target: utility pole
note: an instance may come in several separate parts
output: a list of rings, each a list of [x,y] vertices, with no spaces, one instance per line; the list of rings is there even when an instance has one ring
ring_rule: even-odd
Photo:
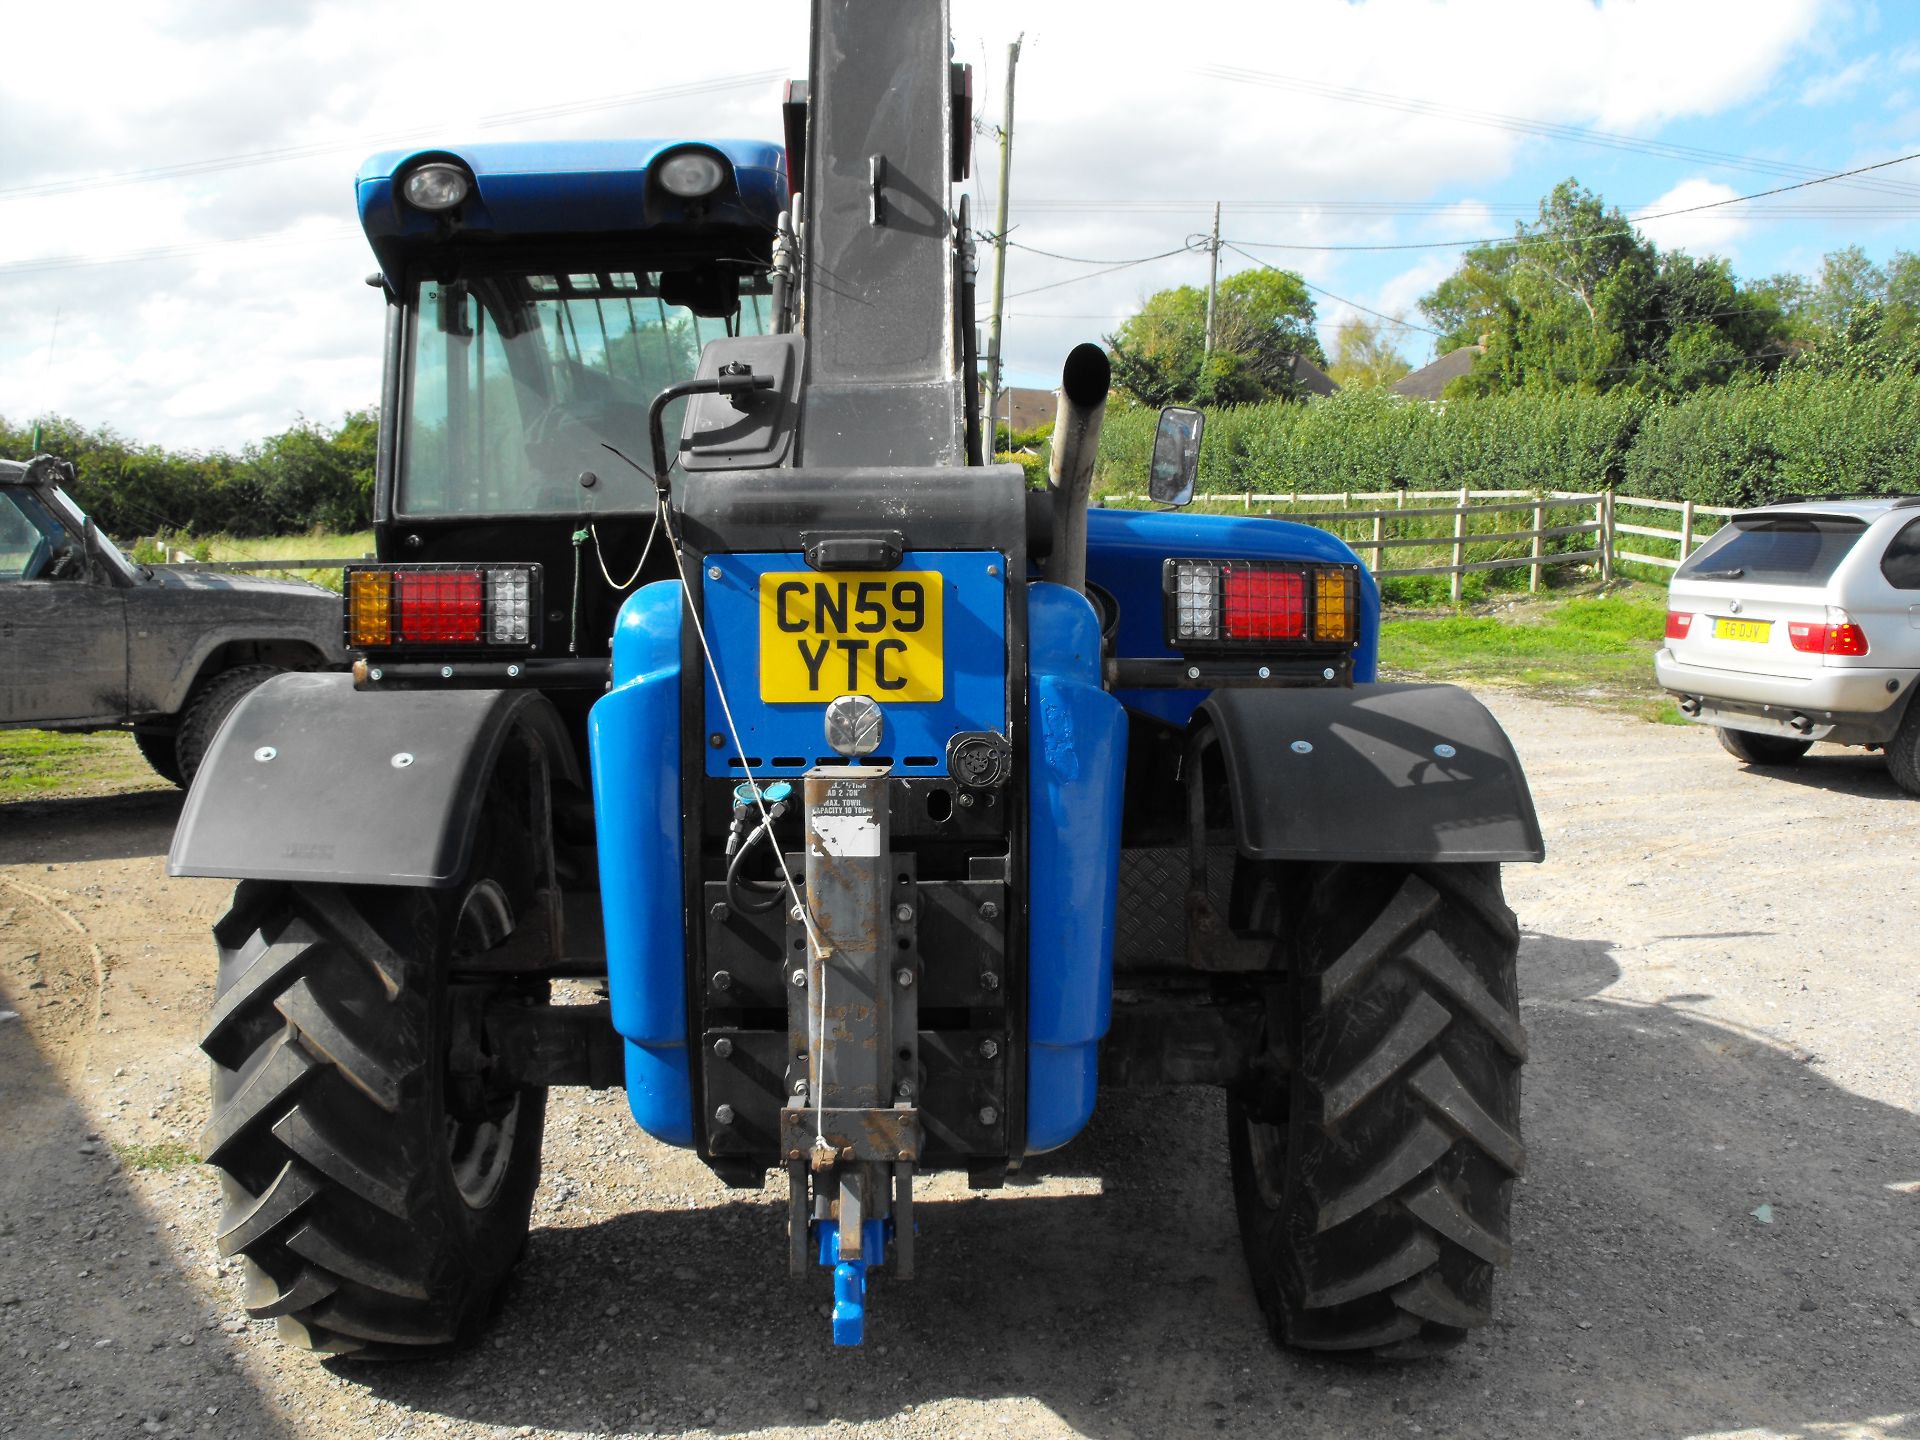
[[[1015,71],[1023,37],[1024,31],[1008,48],[1004,103],[1004,122],[1000,132],[1000,164],[995,245],[996,258],[990,317],[987,376],[988,400],[986,408],[989,424],[986,449],[990,458],[995,448],[994,426],[997,403],[1000,392],[1002,319],[1008,222],[1009,182],[1014,120]]]
[[[1210,271],[1206,302],[1203,350],[1203,358],[1210,355],[1214,343],[1218,263],[1220,242],[1221,202],[1215,201],[1211,237],[1208,247],[1210,258]]]

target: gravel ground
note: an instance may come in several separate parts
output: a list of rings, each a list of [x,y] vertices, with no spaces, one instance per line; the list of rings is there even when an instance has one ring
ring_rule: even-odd
[[[1023,1183],[981,1194],[946,1176],[926,1187],[918,1281],[875,1284],[867,1350],[836,1353],[828,1343],[825,1278],[786,1279],[781,1194],[726,1192],[695,1162],[640,1135],[616,1094],[556,1093],[531,1244],[495,1325],[472,1351],[402,1367],[318,1361],[277,1347],[271,1326],[240,1319],[241,1278],[212,1251],[217,1184],[184,1156],[206,1115],[196,1027],[211,997],[210,925],[226,887],[161,878],[177,796],[147,793],[0,807],[0,1013],[0,1168],[0,1435],[323,1437],[811,1433],[866,1436],[1143,1437],[1182,1435],[1920,1437],[1920,975],[1913,955],[1920,806],[1897,793],[1877,760],[1820,747],[1794,770],[1744,771],[1701,732],[1498,694],[1488,697],[1522,751],[1549,839],[1549,863],[1508,871],[1509,898],[1523,921],[1522,1001],[1532,1041],[1524,1114],[1532,1168],[1516,1200],[1516,1257],[1494,1325],[1440,1363],[1365,1369],[1276,1351],[1265,1338],[1242,1268],[1228,1190],[1222,1106],[1211,1093],[1109,1096],[1089,1132]]]

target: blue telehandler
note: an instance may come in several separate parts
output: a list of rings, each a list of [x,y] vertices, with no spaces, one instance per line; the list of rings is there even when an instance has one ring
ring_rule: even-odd
[[[1484,708],[1454,687],[1376,683],[1378,589],[1348,547],[1318,529],[1261,519],[1186,514],[1202,435],[1197,411],[1163,412],[1148,479],[1154,512],[1089,508],[1108,363],[1094,345],[1066,356],[1048,486],[985,454],[975,371],[974,248],[965,205],[949,198],[970,166],[971,80],[952,59],[945,0],[813,0],[809,75],[788,87],[782,144],[724,139],[496,144],[388,152],[365,163],[356,194],[387,316],[374,560],[343,577],[351,673],[282,675],[255,689],[220,730],[184,806],[170,871],[236,879],[203,1046],[213,1064],[206,1153],[226,1191],[219,1247],[247,1262],[247,1310],[317,1352],[420,1355],[474,1332],[526,1241],[551,1086],[624,1087],[642,1129],[697,1154],[730,1187],[785,1186],[787,1265],[832,1287],[831,1339],[861,1342],[871,1274],[913,1274],[916,1179],[944,1169],[991,1188],[1083,1130],[1102,1086],[1223,1086],[1231,1179],[1255,1291],[1278,1340],[1379,1358],[1434,1354],[1486,1322],[1521,1167],[1516,932],[1498,867],[1542,856],[1539,828],[1513,749]],[[556,982],[583,982],[598,1003],[554,1003]]]

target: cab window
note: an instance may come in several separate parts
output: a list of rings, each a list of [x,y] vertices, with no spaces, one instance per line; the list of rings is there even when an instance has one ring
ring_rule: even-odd
[[[51,550],[46,537],[13,494],[0,491],[0,582],[43,578]]]

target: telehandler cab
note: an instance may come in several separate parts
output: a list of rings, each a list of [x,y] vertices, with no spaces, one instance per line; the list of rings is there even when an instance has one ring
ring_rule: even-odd
[[[1515,920],[1501,899],[1499,863],[1542,856],[1527,784],[1499,726],[1459,689],[1374,683],[1378,590],[1346,545],[1295,523],[1088,508],[1108,366],[1092,345],[1067,356],[1049,488],[984,456],[976,379],[973,235],[949,195],[969,167],[970,75],[951,62],[945,0],[814,0],[809,78],[789,88],[785,140],[500,144],[388,153],[366,162],[356,187],[388,314],[374,562],[348,569],[343,609],[353,674],[286,674],[259,687],[221,729],[184,809],[171,873],[237,878],[204,1045],[214,1065],[206,1154],[226,1185],[220,1247],[248,1262],[248,1311],[316,1351],[414,1354],[474,1329],[527,1237],[549,1086],[625,1086],[637,1123],[741,1187],[785,1183],[789,1266],[831,1270],[833,1340],[861,1341],[870,1272],[913,1273],[915,1179],[949,1169],[986,1188],[1082,1131],[1105,1084],[1224,1086],[1232,1183],[1255,1289],[1276,1336],[1290,1345],[1391,1357],[1434,1353],[1486,1321],[1521,1150]],[[1164,415],[1150,484],[1161,499],[1188,498],[1201,436],[1195,411]],[[604,980],[604,1004],[551,1004],[559,978]]]

